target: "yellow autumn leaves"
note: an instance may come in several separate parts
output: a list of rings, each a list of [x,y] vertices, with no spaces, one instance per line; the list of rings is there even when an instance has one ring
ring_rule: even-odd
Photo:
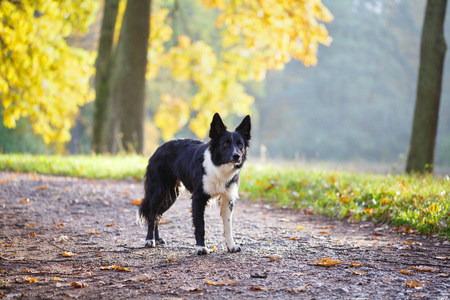
[[[82,32],[87,30],[99,5],[98,1],[62,1],[26,0],[21,2],[5,1],[0,1],[0,34],[2,41],[0,45],[0,92],[2,99],[3,122],[8,127],[15,127],[18,119],[22,117],[28,117],[35,133],[41,134],[46,142],[55,141],[68,141],[70,137],[69,131],[80,106],[92,99],[92,95],[89,91],[89,81],[94,72],[93,64],[94,56],[90,53],[79,48],[69,46],[65,39],[74,31]]]
[[[293,0],[289,1],[272,0],[268,1],[257,1],[201,0],[206,7],[220,10],[220,14],[214,24],[221,30],[222,48],[219,54],[215,54],[211,46],[202,41],[192,42],[188,36],[179,36],[177,45],[162,56],[161,66],[169,69],[173,78],[180,81],[191,81],[197,90],[192,99],[184,99],[175,95],[162,94],[161,103],[155,116],[155,124],[161,129],[163,138],[168,141],[185,125],[189,122],[189,129],[201,138],[205,138],[208,132],[211,114],[219,110],[224,117],[232,113],[240,115],[248,114],[255,98],[246,93],[244,83],[248,81],[262,81],[265,77],[268,69],[281,69],[293,58],[301,61],[307,66],[314,65],[318,62],[316,55],[319,43],[329,45],[331,40],[323,23],[332,21],[332,15],[320,0],[297,1]]]
[[[167,140],[186,125],[201,139],[207,136],[211,115],[217,110],[225,117],[232,113],[240,115],[248,114],[255,98],[246,92],[244,83],[250,81],[262,81],[269,69],[281,69],[292,59],[300,60],[307,66],[316,64],[318,44],[330,45],[331,40],[323,23],[332,21],[332,15],[320,0],[288,1],[275,0],[259,1],[201,0],[205,7],[218,10],[219,14],[214,26],[221,30],[222,49],[215,49],[202,40],[191,41],[189,37],[180,34],[177,45],[167,49],[165,43],[171,40],[173,31],[170,25],[169,8],[153,8],[151,17],[150,46],[148,52],[147,79],[155,78],[163,67],[168,70],[175,80],[191,83],[194,94],[187,99],[173,93],[163,93],[155,115],[155,124],[161,129],[163,138]],[[73,46],[69,37],[85,32],[95,19],[100,2],[91,0],[85,1],[61,1],[27,0],[19,2],[0,1],[0,52],[0,89],[4,125],[13,128],[20,117],[29,118],[34,132],[42,135],[46,143],[53,141],[65,142],[70,139],[70,131],[80,107],[93,99],[93,95],[89,88],[89,81],[94,72],[95,53]],[[116,28],[118,34],[126,2],[121,0]]]

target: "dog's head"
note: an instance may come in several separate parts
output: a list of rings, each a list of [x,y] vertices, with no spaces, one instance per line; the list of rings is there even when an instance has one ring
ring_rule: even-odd
[[[209,136],[211,138],[210,147],[212,162],[217,166],[225,164],[233,164],[235,168],[241,168],[246,158],[247,150],[250,144],[251,133],[250,135],[251,127],[251,122],[249,114],[244,118],[238,127],[232,132],[228,131],[221,118],[217,112],[212,119]]]

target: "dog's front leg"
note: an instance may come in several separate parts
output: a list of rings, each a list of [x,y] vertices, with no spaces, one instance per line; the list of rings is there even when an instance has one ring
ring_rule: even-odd
[[[241,250],[241,248],[235,244],[232,233],[232,214],[234,206],[234,201],[236,201],[232,198],[228,199],[226,198],[222,198],[220,202],[220,210],[223,223],[225,240],[227,247],[229,252],[233,253],[242,251]]]
[[[209,198],[205,195],[199,195],[194,193],[192,197],[192,211],[193,221],[195,229],[195,233],[197,252],[198,255],[204,255],[209,253],[210,251],[205,245],[205,231],[204,214],[206,205]]]

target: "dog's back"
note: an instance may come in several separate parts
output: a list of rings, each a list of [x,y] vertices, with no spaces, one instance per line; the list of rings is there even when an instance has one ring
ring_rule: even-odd
[[[144,187],[145,194],[139,210],[140,219],[149,222],[148,218],[150,210],[159,215],[169,209],[177,197],[179,192],[180,182],[184,184],[185,188],[192,193],[196,187],[192,184],[196,182],[201,182],[202,175],[201,170],[198,166],[202,164],[204,153],[208,145],[200,141],[189,139],[180,139],[167,142],[159,147],[151,157],[146,171]]]

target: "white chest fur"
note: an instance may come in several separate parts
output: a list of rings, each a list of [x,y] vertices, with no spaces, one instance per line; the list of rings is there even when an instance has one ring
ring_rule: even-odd
[[[234,200],[238,198],[238,182],[233,182],[232,184],[228,184],[236,174],[237,174],[241,171],[235,168],[233,164],[226,164],[218,166],[214,165],[211,158],[211,153],[209,149],[205,150],[203,166],[206,173],[203,177],[203,186],[204,192],[208,194],[213,198],[218,196],[222,196]]]

